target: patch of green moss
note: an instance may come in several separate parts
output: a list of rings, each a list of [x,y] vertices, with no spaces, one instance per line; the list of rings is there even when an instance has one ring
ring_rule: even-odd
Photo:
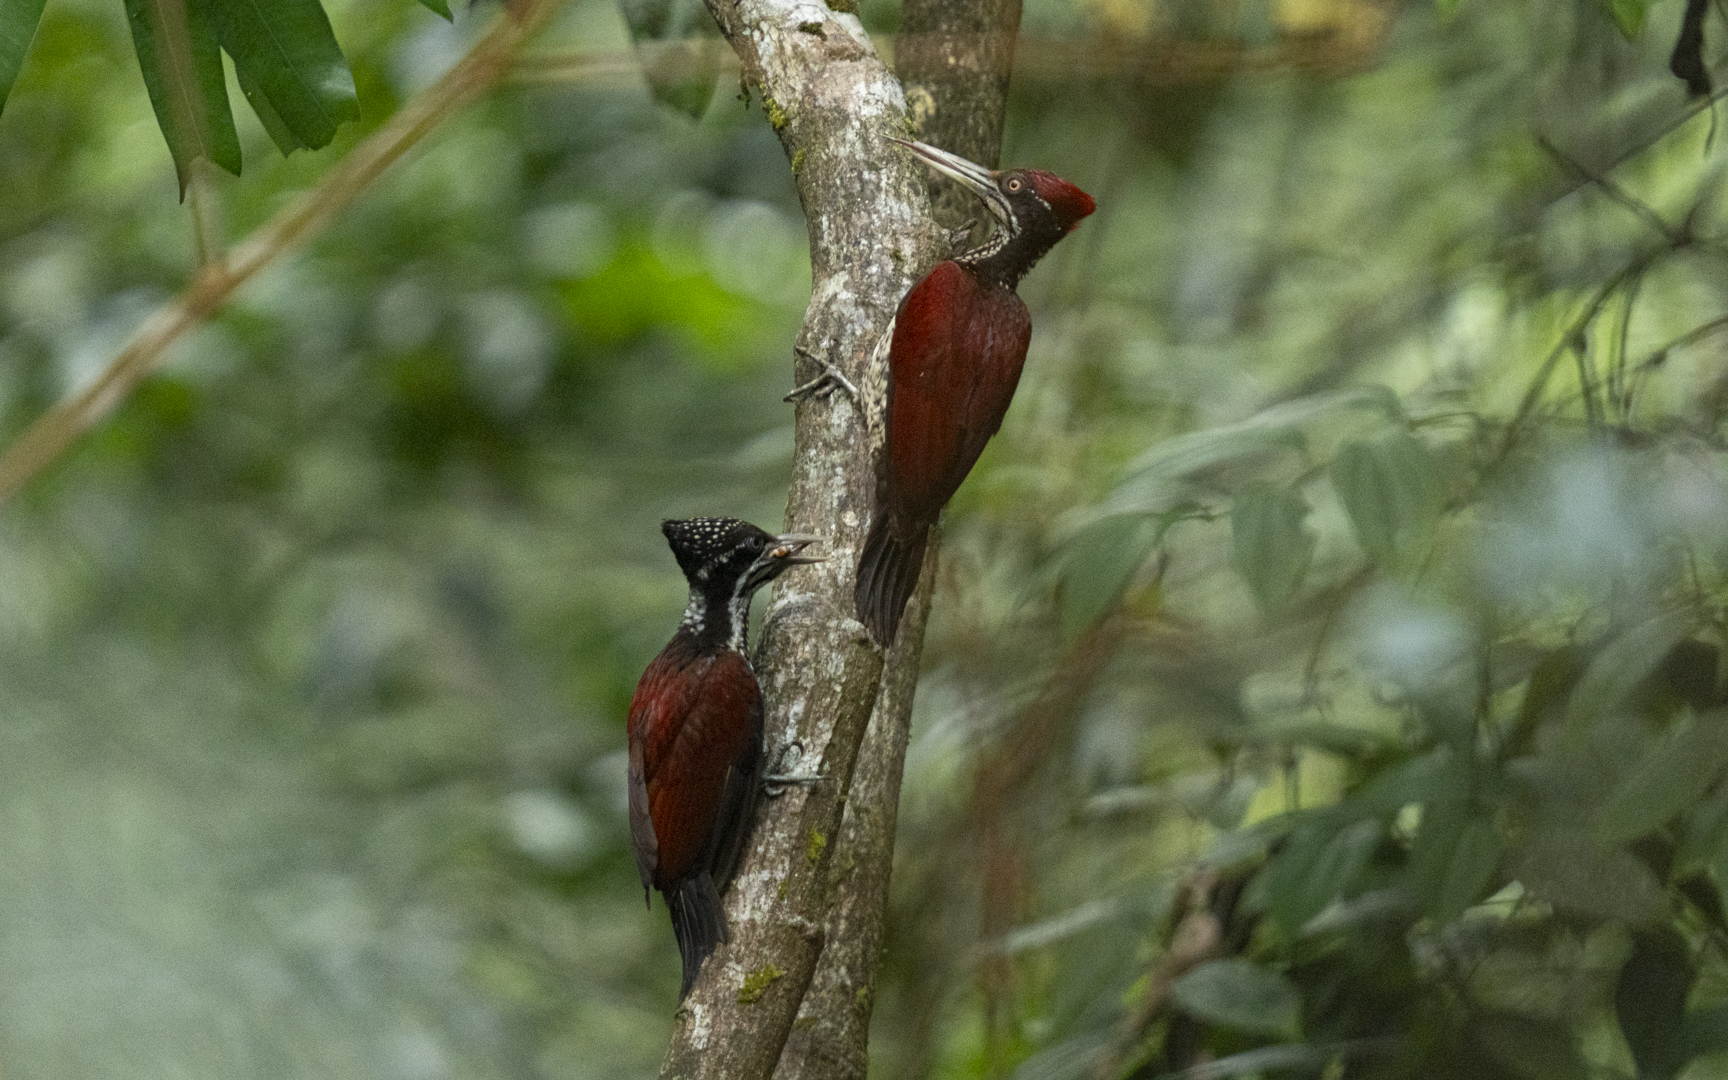
[[[771,984],[785,974],[784,970],[768,963],[755,971],[747,973],[737,996],[738,1004],[752,1004],[763,996]]]
[[[800,148],[794,152],[791,162],[791,171],[795,176],[799,174],[805,159],[806,152],[804,148]]]
[[[858,5],[857,0],[826,0],[826,6],[832,11],[851,14],[856,14],[858,10]]]
[[[782,877],[779,883],[777,891],[777,900],[784,900],[787,894],[789,881],[789,877]]]
[[[763,106],[765,114],[773,129],[778,132],[784,129],[789,123],[789,116],[781,106],[770,95],[763,93]]]
[[[811,864],[815,865],[821,857],[827,845],[826,836],[819,830],[813,828],[810,833],[807,856]]]
[[[871,987],[867,985],[859,988],[855,995],[855,1001],[856,1005],[860,1010],[868,1008],[872,995]]]

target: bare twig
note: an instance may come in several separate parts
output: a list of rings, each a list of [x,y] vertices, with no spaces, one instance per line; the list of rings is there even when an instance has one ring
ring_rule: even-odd
[[[1673,350],[1687,346],[1728,327],[1728,314],[1708,321],[1664,343],[1649,353],[1636,365],[1635,370],[1641,370],[1658,365]]]
[[[1615,202],[1628,210],[1675,246],[1683,246],[1689,239],[1682,230],[1669,225],[1652,207],[1629,193],[1609,176],[1595,171],[1568,155],[1544,135],[1538,135],[1537,140],[1540,147],[1570,172],[1598,187]]]
[[[296,199],[223,257],[205,262],[182,293],[148,317],[118,355],[91,384],[48,410],[0,455],[0,502],[10,497],[120,403],[163,360],[169,347],[218,311],[240,287],[267,266],[326,227],[339,212],[373,184],[383,171],[457,110],[483,93],[502,77],[517,52],[563,0],[519,0],[452,70],[408,103],[380,129],[340,160],[319,184]]]
[[[1510,455],[1524,424],[1539,404],[1554,371],[1568,350],[1581,350],[1586,347],[1585,336],[1589,327],[1615,292],[1628,280],[1641,276],[1657,258],[1673,249],[1668,246],[1643,254],[1618,271],[1594,293],[1577,316],[1571,320],[1531,381],[1514,415],[1508,422],[1494,461],[1503,461]]]

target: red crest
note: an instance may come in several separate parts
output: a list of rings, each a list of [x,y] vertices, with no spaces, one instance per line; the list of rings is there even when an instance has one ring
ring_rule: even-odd
[[[1029,169],[1024,171],[1037,193],[1050,207],[1066,231],[1071,231],[1082,219],[1095,211],[1096,207],[1094,200],[1079,188],[1053,173],[1043,170]]]

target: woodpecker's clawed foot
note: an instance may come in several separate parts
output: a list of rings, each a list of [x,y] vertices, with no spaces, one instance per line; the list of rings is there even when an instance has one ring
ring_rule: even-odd
[[[801,742],[794,740],[784,745],[776,756],[772,770],[763,777],[764,794],[770,798],[777,798],[784,794],[788,787],[812,785],[826,778],[820,773],[798,773],[793,771],[804,753]]]
[[[783,400],[791,402],[805,396],[831,393],[836,387],[843,389],[856,401],[860,400],[859,392],[854,384],[831,362],[801,347],[794,347],[795,354],[820,366],[822,372],[817,377],[794,388]]]

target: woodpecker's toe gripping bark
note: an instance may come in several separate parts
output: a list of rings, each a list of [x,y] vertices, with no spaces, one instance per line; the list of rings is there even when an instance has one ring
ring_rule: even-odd
[[[831,362],[801,347],[794,347],[795,354],[820,366],[822,372],[814,378],[796,387],[782,399],[787,402],[793,402],[805,396],[824,395],[832,392],[837,388],[843,389],[856,402],[860,400],[860,394],[856,386]]]

